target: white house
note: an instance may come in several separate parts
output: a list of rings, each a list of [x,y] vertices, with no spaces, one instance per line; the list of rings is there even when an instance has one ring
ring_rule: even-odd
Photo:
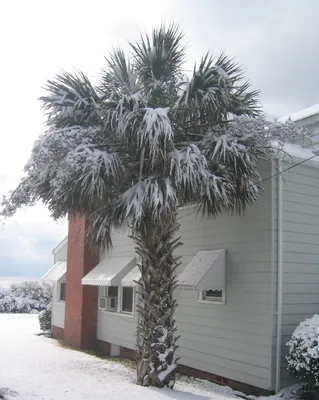
[[[218,219],[197,217],[196,208],[181,209],[179,213],[180,230],[183,246],[177,250],[183,262],[179,270],[179,285],[175,295],[179,305],[176,312],[179,340],[180,371],[251,391],[252,387],[272,391],[289,384],[291,380],[285,369],[285,344],[300,321],[318,312],[319,300],[319,159],[311,149],[305,149],[297,145],[288,145],[285,150],[291,155],[277,155],[276,162],[281,174],[274,165],[265,164],[262,169],[262,184],[265,189],[258,204],[248,209],[245,217],[223,216]],[[54,336],[62,338],[69,344],[83,348],[97,346],[112,355],[133,356],[136,343],[137,316],[134,307],[136,302],[135,283],[139,276],[132,241],[124,234],[114,237],[114,251],[102,253],[97,261],[84,244],[85,222],[72,216],[69,220],[69,236],[54,249],[54,266],[42,279],[53,282],[54,291],[52,324]],[[319,134],[319,105],[310,112],[302,112],[303,121],[297,122],[307,124],[315,135]]]

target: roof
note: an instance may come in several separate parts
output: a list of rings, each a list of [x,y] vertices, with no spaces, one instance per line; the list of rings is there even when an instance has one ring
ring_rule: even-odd
[[[53,282],[57,281],[62,278],[65,274],[67,269],[67,262],[65,261],[58,261],[58,262],[54,264],[54,265],[40,280],[43,282]]]
[[[58,252],[63,246],[64,248],[64,245],[66,245],[68,237],[67,235],[52,251],[52,254],[54,254]]]
[[[82,284],[85,285],[108,286],[116,286],[120,285],[122,280],[136,265],[136,257],[121,257],[119,258],[105,258],[92,270],[82,279]]]
[[[287,143],[281,148],[277,142],[273,142],[272,145],[274,149],[278,148],[278,152],[275,154],[275,158],[280,159],[293,164],[297,163],[302,162],[306,165],[311,166],[315,168],[319,168],[319,154],[314,152],[309,148],[304,148],[299,145],[295,144],[291,144]]]
[[[141,273],[139,268],[140,267],[136,266],[122,279],[122,286],[125,287],[130,287],[137,286],[137,282],[139,281],[141,277]]]
[[[300,110],[296,112],[286,116],[279,118],[279,121],[284,122],[286,122],[288,119],[289,118],[294,122],[313,116],[317,114],[319,114],[319,103],[308,108]]]
[[[185,268],[178,278],[178,287],[185,289],[203,289],[206,287],[225,287],[225,259],[226,249],[219,249],[217,250],[211,250],[199,251],[196,255]],[[210,279],[207,279],[207,273],[212,272]]]

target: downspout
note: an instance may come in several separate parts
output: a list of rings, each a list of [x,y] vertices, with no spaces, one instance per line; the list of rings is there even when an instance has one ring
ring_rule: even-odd
[[[277,318],[276,341],[276,373],[275,390],[277,394],[280,390],[281,378],[281,348],[282,326],[282,310],[283,288],[283,210],[282,187],[282,161],[278,159],[277,191]]]

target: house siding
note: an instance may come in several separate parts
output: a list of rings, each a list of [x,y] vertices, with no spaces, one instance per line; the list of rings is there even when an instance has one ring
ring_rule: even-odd
[[[54,259],[54,264],[59,261],[66,261],[67,259],[67,245],[68,247],[67,240],[64,245],[59,249],[55,252],[53,253]]]
[[[286,351],[285,343],[289,340],[294,330],[300,322],[318,312],[319,296],[319,169],[300,165],[285,173],[283,177],[283,311],[282,344],[282,358],[281,387],[287,386],[294,381],[287,372],[284,358]],[[283,169],[288,168],[289,164],[284,164]]]
[[[53,305],[52,312],[52,325],[60,328],[64,328],[65,312],[65,303],[62,303],[58,301],[59,289],[59,282],[63,281],[65,282],[65,278],[64,276],[64,281],[63,278],[58,282],[54,282],[53,285],[53,297],[52,301]]]
[[[178,249],[178,255],[183,256],[180,272],[200,250],[226,249],[226,304],[207,304],[198,302],[198,290],[176,290],[176,296],[179,305],[176,312],[176,321],[180,338],[177,354],[180,358],[180,364],[268,390],[272,390],[271,371],[272,326],[274,322],[273,301],[271,245],[272,238],[271,183],[267,180],[264,184],[265,191],[258,204],[248,209],[245,217],[231,216],[224,216],[218,219],[197,217],[194,209],[181,210],[179,214],[181,240],[184,245]],[[262,173],[266,178],[272,174],[270,166]]]
[[[181,357],[179,363],[186,366],[271,391],[271,365],[272,331],[274,323],[271,253],[272,223],[270,181],[265,181],[265,191],[258,204],[248,209],[245,217],[232,216],[224,216],[218,219],[197,217],[195,208],[187,208],[179,211],[180,233],[183,246],[177,250],[177,256],[182,255],[182,264],[179,268],[178,274],[200,250],[226,249],[226,305],[198,303],[198,292],[191,290],[176,290],[176,297],[179,305],[175,316],[180,338],[177,356]],[[137,315],[132,318],[98,309],[97,339],[131,349],[136,349],[136,337]],[[134,247],[132,241],[123,234],[118,234],[113,239],[113,251],[102,253],[99,259],[134,255]],[[270,176],[271,170],[269,166],[264,172],[264,176]]]
[[[59,328],[64,328],[65,312],[65,303],[58,302],[59,288],[59,283],[67,281],[65,276],[60,279],[60,282],[54,282],[52,290],[53,290],[52,295],[53,293],[52,302],[53,306],[52,307],[52,325]],[[62,241],[65,242],[62,246],[58,245],[56,250],[53,251],[53,258],[54,258],[53,262],[54,264],[60,261],[67,261],[67,240],[65,239]]]
[[[97,322],[97,339],[102,341],[111,343],[130,349],[136,349],[136,338],[137,316],[135,311],[131,317],[123,314],[117,314],[98,309]],[[124,233],[118,233],[113,235],[113,248],[109,251],[102,252],[100,256],[100,261],[105,258],[126,257],[135,256],[133,241]],[[101,295],[101,288],[99,288],[99,295]]]

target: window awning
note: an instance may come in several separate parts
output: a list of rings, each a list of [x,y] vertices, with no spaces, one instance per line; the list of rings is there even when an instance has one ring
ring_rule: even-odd
[[[108,258],[104,259],[91,271],[82,279],[82,284],[85,285],[108,286],[116,286],[120,285],[122,280],[136,265],[136,258],[128,257],[123,257],[119,258]]]
[[[122,280],[122,286],[125,287],[132,287],[137,286],[137,283],[141,277],[141,274],[139,269],[138,266],[135,266]]]
[[[55,263],[53,267],[40,279],[40,281],[45,282],[53,282],[57,281],[62,278],[65,274],[67,269],[67,262],[65,261],[60,261],[56,263]]]
[[[178,278],[178,287],[181,289],[192,289],[203,290],[211,288],[224,288],[226,281],[226,268],[225,257],[226,253],[225,249],[218,249],[220,250],[199,251],[196,255],[185,268]]]

